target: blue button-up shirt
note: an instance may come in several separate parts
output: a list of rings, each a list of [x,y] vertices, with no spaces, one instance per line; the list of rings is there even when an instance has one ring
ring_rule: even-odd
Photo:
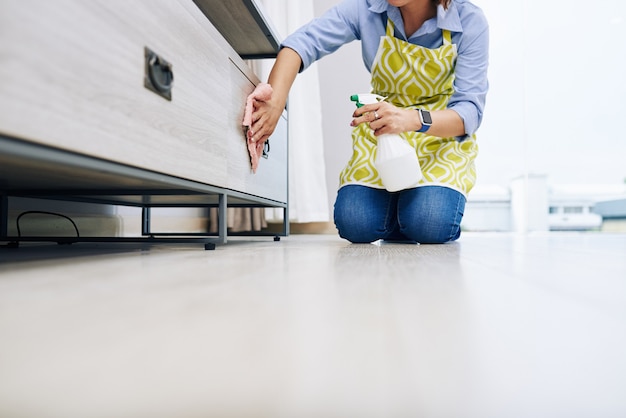
[[[457,45],[458,56],[455,69],[454,93],[448,104],[448,108],[454,109],[463,119],[467,136],[472,134],[479,128],[482,118],[488,86],[487,74],[489,37],[487,20],[481,10],[467,0],[453,0],[447,10],[439,5],[437,16],[427,21],[414,34],[404,34],[404,27],[400,11],[397,7],[392,6],[385,0],[344,0],[321,16],[302,27],[284,40],[281,47],[288,47],[296,51],[302,59],[302,71],[315,61],[333,52],[343,45],[355,40],[361,40],[363,61],[368,71],[370,71],[380,43],[380,37],[385,35],[387,16],[392,20],[396,28],[395,36],[411,43],[429,48],[438,48],[443,44],[442,29],[451,30],[453,43]]]

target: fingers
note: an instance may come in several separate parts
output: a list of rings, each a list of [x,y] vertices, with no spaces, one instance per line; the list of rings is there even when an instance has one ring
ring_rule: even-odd
[[[374,104],[370,105],[366,105],[362,107],[357,109],[353,114],[353,118],[349,126],[356,126],[362,123],[369,123],[371,128],[374,129],[376,128],[371,124],[376,121],[376,125],[383,126],[380,122],[384,115],[379,104]]]
[[[353,117],[356,118],[361,117],[371,112],[380,111],[382,107],[382,103],[376,103],[374,104],[368,104],[356,109],[353,113]]]
[[[253,113],[253,117],[252,118],[253,122],[248,131],[247,135],[249,140],[253,142],[263,142],[269,138],[273,132],[275,128],[277,121],[272,123],[272,118],[270,113],[266,111],[259,109]]]
[[[350,124],[352,127],[365,123],[373,130],[375,135],[398,133],[407,132],[411,130],[414,122],[415,111],[410,108],[400,108],[388,102],[378,102],[378,103],[366,105],[353,111],[353,118]]]
[[[252,142],[263,142],[266,140],[271,136],[272,132],[267,130],[266,128],[262,127],[255,131],[253,126],[248,132],[248,139]]]

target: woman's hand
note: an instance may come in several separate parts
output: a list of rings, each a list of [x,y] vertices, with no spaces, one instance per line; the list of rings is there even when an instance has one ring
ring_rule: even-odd
[[[404,132],[416,131],[421,129],[422,125],[418,112],[414,109],[397,107],[387,102],[382,101],[377,103],[365,105],[359,108],[354,111],[351,126],[356,126],[362,123],[368,123],[375,135],[390,134],[396,134]],[[443,138],[458,137],[465,135],[465,129],[464,122],[457,112],[452,109],[430,111],[433,122],[427,134],[431,136],[435,136]]]
[[[252,124],[248,132],[248,137],[254,142],[265,142],[274,131],[285,108],[289,91],[294,81],[302,63],[300,56],[292,49],[286,47],[281,49],[278,54],[268,79],[268,84],[272,85],[273,91],[270,100],[264,101],[255,101],[253,105],[254,109],[252,116]]]
[[[387,102],[382,101],[377,103],[365,105],[355,110],[353,114],[353,119],[350,126],[356,126],[362,123],[369,123],[370,128],[373,130],[375,135],[390,134],[405,132],[419,129],[421,125],[419,118],[418,112],[409,108],[399,108]]]
[[[252,114],[252,124],[249,129],[248,136],[253,142],[265,142],[273,133],[283,112],[284,106],[277,103],[276,102],[280,100],[272,99],[265,101],[261,101],[255,100],[253,104],[254,110]]]

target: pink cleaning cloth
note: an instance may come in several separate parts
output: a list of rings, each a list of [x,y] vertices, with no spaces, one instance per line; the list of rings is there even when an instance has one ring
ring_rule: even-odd
[[[271,99],[273,90],[270,84],[264,83],[260,83],[255,89],[247,98],[243,121],[243,126],[250,128],[252,124],[252,114],[254,110],[254,101],[266,101]],[[251,141],[252,133],[249,128],[246,132],[246,137],[252,170],[256,174],[258,163],[263,151],[264,143],[260,142],[256,142]]]

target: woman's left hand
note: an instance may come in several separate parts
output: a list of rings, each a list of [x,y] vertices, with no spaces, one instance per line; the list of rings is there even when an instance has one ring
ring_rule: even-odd
[[[355,110],[353,114],[353,119],[350,125],[356,126],[362,123],[368,123],[375,135],[390,134],[405,132],[419,129],[420,125],[418,112],[409,108],[399,108],[387,102],[382,101],[377,103],[365,105]]]

